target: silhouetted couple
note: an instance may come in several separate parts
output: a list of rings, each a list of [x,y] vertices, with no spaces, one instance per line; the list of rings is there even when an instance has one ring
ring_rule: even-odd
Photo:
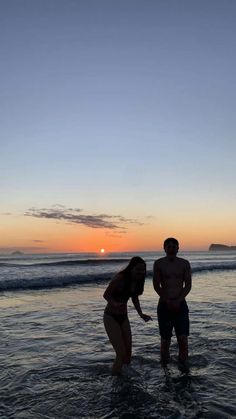
[[[164,242],[164,249],[167,255],[155,261],[153,273],[153,285],[155,290],[159,296],[159,300],[157,308],[157,313],[159,328],[161,339],[160,358],[161,364],[165,367],[170,360],[169,350],[170,346],[173,328],[174,328],[178,343],[179,351],[179,367],[181,371],[188,372],[188,350],[189,320],[188,307],[185,298],[191,289],[191,270],[189,262],[182,258],[177,257],[179,246],[178,241],[174,238],[167,238]],[[150,316],[143,313],[140,306],[139,297],[143,292],[146,274],[146,263],[141,257],[137,256],[131,259],[127,267],[116,275],[107,288],[104,294],[104,298],[108,301],[104,313],[104,323],[107,334],[112,345],[116,353],[116,357],[112,369],[112,375],[119,375],[124,364],[129,364],[131,360],[132,348],[132,335],[127,310],[127,301],[131,298],[135,308],[141,318],[146,322],[153,320]]]

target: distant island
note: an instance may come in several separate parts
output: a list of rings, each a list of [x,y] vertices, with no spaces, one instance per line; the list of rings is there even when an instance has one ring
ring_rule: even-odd
[[[221,251],[236,250],[236,246],[229,246],[221,244],[211,244],[209,247],[209,251]]]
[[[19,256],[24,255],[24,253],[20,251],[14,251],[10,254],[13,256]]]

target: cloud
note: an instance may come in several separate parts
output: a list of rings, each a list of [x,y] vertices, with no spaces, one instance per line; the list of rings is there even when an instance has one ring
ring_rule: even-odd
[[[43,243],[46,241],[42,240],[36,239],[34,240],[30,240],[33,242],[39,243]]]
[[[63,221],[70,223],[76,224],[80,224],[90,228],[97,229],[120,230],[118,231],[124,233],[127,228],[124,224],[132,224],[141,225],[143,224],[133,219],[129,219],[119,215],[115,215],[101,214],[97,215],[83,214],[83,210],[78,208],[66,208],[62,205],[58,205],[48,209],[44,208],[40,209],[35,208],[31,208],[26,211],[24,215],[37,218],[42,218]]]
[[[123,236],[122,232],[123,233],[125,232],[123,231],[119,231],[112,233],[108,232],[107,231],[106,236],[113,238],[117,238],[116,239],[124,237]]]
[[[0,249],[0,253],[7,253],[16,251],[29,252],[41,251],[50,250],[50,248],[48,247],[44,247],[34,246],[30,247],[22,246],[12,246],[10,247],[1,247]]]

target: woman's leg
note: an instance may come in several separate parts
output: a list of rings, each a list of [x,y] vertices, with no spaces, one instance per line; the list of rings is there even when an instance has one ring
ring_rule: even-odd
[[[132,348],[132,337],[130,325],[128,317],[127,318],[121,325],[122,334],[125,345],[126,351],[126,355],[124,361],[125,364],[129,364],[131,362]]]
[[[121,372],[122,366],[123,365],[126,354],[126,348],[122,332],[121,327],[117,321],[107,314],[104,314],[104,325],[109,339],[116,353],[116,358],[112,368],[112,375],[117,375]]]

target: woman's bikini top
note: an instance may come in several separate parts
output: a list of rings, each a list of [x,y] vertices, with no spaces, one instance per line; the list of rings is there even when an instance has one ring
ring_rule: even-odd
[[[118,302],[127,303],[129,299],[131,296],[130,288],[129,284],[125,282],[125,279],[122,284],[121,282],[120,288],[119,286],[114,292],[113,290],[112,297]]]

